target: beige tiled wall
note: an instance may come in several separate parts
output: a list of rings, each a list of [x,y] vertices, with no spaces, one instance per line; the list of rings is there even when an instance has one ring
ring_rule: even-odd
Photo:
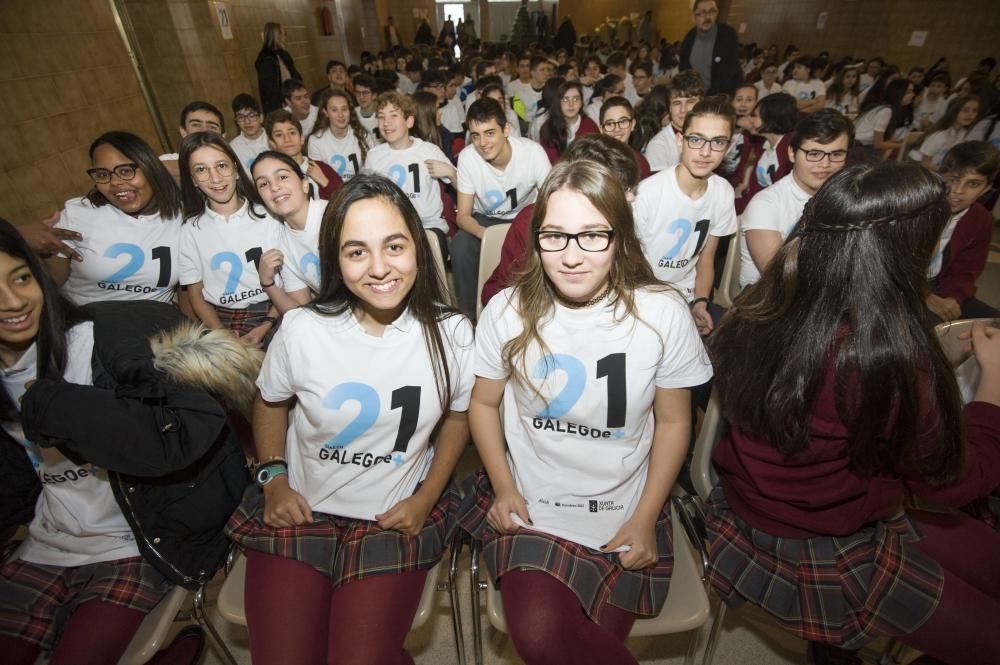
[[[135,28],[142,53],[162,113],[175,148],[178,140],[179,112],[191,100],[209,101],[226,114],[227,136],[233,137],[236,131],[230,107],[231,99],[240,92],[248,92],[259,97],[254,61],[261,46],[261,33],[266,22],[277,21],[285,27],[288,49],[310,90],[321,86],[325,80],[325,64],[330,59],[344,57],[339,25],[332,36],[321,35],[319,12],[324,5],[335,13],[334,3],[309,0],[229,0],[225,2],[232,24],[233,39],[223,39],[213,3],[206,0],[126,0],[126,8]],[[348,22],[346,31],[357,30],[356,26]]]
[[[736,27],[745,22],[746,30],[740,39],[766,44],[776,42],[782,47],[793,42],[809,54],[828,49],[835,58],[847,54],[864,57],[879,55],[904,70],[912,66],[929,66],[942,55],[948,58],[953,76],[964,76],[986,55],[1000,56],[1000,2],[996,0],[963,0],[959,3],[939,0],[730,0],[726,22]],[[911,33],[916,30],[929,32],[924,47],[907,46]],[[825,30],[815,29],[819,12],[829,12]]]
[[[16,224],[31,221],[59,209],[66,199],[86,193],[91,183],[84,170],[89,167],[88,146],[100,133],[112,129],[127,129],[155,142],[155,132],[106,0],[1,0],[0,11],[0,115],[0,215]]]

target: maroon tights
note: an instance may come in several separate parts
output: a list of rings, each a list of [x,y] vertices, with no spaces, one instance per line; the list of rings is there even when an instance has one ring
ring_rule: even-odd
[[[925,537],[915,545],[937,561],[944,570],[944,589],[940,603],[930,619],[914,633],[897,638],[902,642],[951,665],[972,665],[1000,662],[1000,579],[1000,534],[982,522],[963,515],[946,515],[914,511],[911,515],[918,521]]]
[[[49,660],[49,665],[104,665],[117,662],[124,652],[145,616],[141,611],[97,600],[93,600],[82,604],[73,612]],[[41,651],[40,647],[20,639],[0,635],[0,660],[11,665],[32,665]]]
[[[596,623],[585,614],[578,597],[562,582],[548,573],[540,571],[518,570],[507,572],[502,576],[500,587],[510,634],[519,655],[527,665],[634,665],[638,663],[625,646],[624,642],[635,620],[634,614],[610,605],[601,608],[601,624]]]
[[[428,570],[374,576],[347,583],[334,590],[329,578],[308,565],[295,560],[251,550],[246,550],[245,606],[252,661],[256,665],[299,663],[306,665],[411,665],[413,661],[402,647],[415,615]]]

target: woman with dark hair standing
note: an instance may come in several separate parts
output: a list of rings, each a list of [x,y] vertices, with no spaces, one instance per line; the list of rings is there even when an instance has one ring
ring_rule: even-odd
[[[406,195],[386,177],[360,174],[346,183],[329,204],[319,235],[321,285],[314,304],[288,312],[269,349],[257,383],[259,391],[254,408],[254,434],[260,458],[256,478],[226,530],[247,551],[246,611],[254,664],[335,662],[355,665],[413,663],[403,648],[429,570],[440,559],[452,528],[458,493],[448,489],[451,474],[468,441],[467,408],[472,385],[473,331],[468,319],[449,307],[419,215]],[[406,362],[372,362],[373,358],[405,358]]]
[[[891,636],[951,665],[1000,662],[1000,575],[1000,534],[960,512],[925,512],[909,508],[912,497],[956,509],[1000,487],[1000,330],[974,325],[970,342],[983,374],[972,401],[963,408],[954,373],[938,342],[924,304],[925,274],[949,213],[946,184],[917,164],[851,165],[830,179],[807,205],[800,223],[755,285],[743,291],[709,341],[719,405],[731,428],[718,444],[712,457],[721,480],[708,501],[713,583],[723,596],[743,599],[763,608],[801,638],[856,650],[875,637]]]
[[[137,135],[113,130],[98,137],[89,149],[92,166],[87,172],[95,186],[85,197],[68,200],[55,226],[80,233],[82,239],[69,243],[84,258],[78,262],[62,256],[55,256],[47,260],[50,273],[66,298],[77,305],[106,300],[156,300],[170,303],[176,300],[178,253],[182,207],[180,193],[175,182],[149,145]]]
[[[117,662],[145,617],[174,583],[193,589],[211,578],[229,546],[221,530],[249,480],[242,452],[222,406],[248,411],[261,354],[220,333],[208,333],[184,320],[174,306],[150,301],[97,303],[82,312],[62,299],[40,263],[12,226],[0,221],[0,534],[27,524],[27,538],[4,546],[0,573],[0,650],[5,664],[33,664],[41,651],[49,651],[51,664],[98,665]]]
[[[277,22],[269,22],[264,25],[263,38],[263,45],[255,60],[261,104],[265,115],[270,112],[281,108],[283,104],[282,84],[288,79],[303,80],[301,75],[296,68],[292,56],[284,49],[285,35],[284,28]]]

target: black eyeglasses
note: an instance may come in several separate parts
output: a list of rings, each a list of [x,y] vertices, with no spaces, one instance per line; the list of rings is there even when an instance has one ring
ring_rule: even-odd
[[[796,149],[805,154],[806,161],[811,162],[821,162],[825,158],[829,158],[831,163],[841,163],[845,161],[848,155],[848,150],[842,150],[826,151],[815,149],[808,150],[801,148]]]
[[[581,250],[589,252],[602,252],[608,249],[614,236],[614,230],[592,230],[574,234],[552,231],[535,231],[537,249],[543,252],[556,252],[565,250],[568,246],[570,239],[575,240]]]
[[[258,118],[258,114],[255,112],[244,112],[242,113],[238,113],[234,116],[237,122],[249,122],[254,120]]]
[[[622,118],[618,120],[605,120],[601,125],[606,131],[610,131],[616,129],[622,130],[627,129],[631,126],[634,121],[634,118]]]
[[[731,139],[723,137],[708,138],[697,135],[685,135],[683,138],[688,146],[692,149],[699,150],[707,143],[710,145],[710,150],[714,152],[721,152],[726,150],[731,143]]]
[[[132,181],[140,165],[133,163],[126,163],[115,166],[112,170],[101,168],[90,168],[86,172],[96,184],[108,184],[111,180],[112,174],[124,181]]]

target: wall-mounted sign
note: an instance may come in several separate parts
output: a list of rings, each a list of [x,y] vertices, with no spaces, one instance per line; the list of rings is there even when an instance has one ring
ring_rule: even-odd
[[[214,1],[214,6],[223,39],[228,40],[233,39],[233,35],[232,26],[228,12],[228,10],[224,2]]]

